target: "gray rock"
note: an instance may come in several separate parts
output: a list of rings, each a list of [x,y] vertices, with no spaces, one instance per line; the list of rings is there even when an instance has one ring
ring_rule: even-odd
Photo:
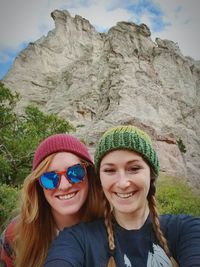
[[[183,56],[177,44],[171,41],[158,39],[154,43],[151,39],[150,29],[144,24],[139,25],[129,22],[119,22],[106,33],[98,33],[89,21],[79,16],[71,17],[68,11],[61,11],[57,10],[52,13],[56,28],[35,42],[30,44],[17,56],[13,65],[5,77],[3,81],[8,87],[19,92],[22,98],[17,108],[18,112],[22,112],[27,103],[34,103],[46,112],[53,112],[72,122],[77,128],[77,136],[85,140],[93,153],[98,138],[108,127],[118,124],[131,124],[136,125],[145,130],[151,135],[158,150],[161,163],[161,171],[183,177],[195,187],[200,190],[200,139],[200,62]],[[176,142],[180,138],[187,149],[186,153],[181,152]]]

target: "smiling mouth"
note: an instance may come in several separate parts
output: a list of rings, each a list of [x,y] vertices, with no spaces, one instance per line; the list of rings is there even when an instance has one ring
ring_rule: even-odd
[[[118,192],[115,193],[117,197],[118,196],[120,198],[125,199],[129,198],[133,196],[135,192],[125,193],[116,193]]]
[[[78,192],[74,192],[74,193],[62,195],[57,196],[58,199],[61,200],[67,200],[73,198],[77,193]]]

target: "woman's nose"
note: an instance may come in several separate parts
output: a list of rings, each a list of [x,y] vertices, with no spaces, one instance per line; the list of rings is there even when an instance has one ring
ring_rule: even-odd
[[[69,182],[63,173],[60,178],[60,183],[58,189],[63,189],[61,190],[66,189],[72,187],[72,184],[70,183]]]
[[[117,185],[121,188],[125,188],[129,186],[130,186],[130,181],[128,175],[124,172],[126,171],[120,171],[118,174],[118,178]]]

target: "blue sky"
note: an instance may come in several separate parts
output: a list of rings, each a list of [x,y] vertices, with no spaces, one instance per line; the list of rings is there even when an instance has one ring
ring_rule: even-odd
[[[4,77],[19,52],[26,47],[29,42],[34,42],[43,35],[47,35],[48,31],[54,29],[54,24],[53,20],[50,16],[51,11],[55,9],[65,9],[69,11],[72,16],[77,14],[89,20],[91,24],[95,26],[96,30],[100,32],[106,31],[113,26],[119,21],[131,21],[138,24],[143,23],[148,25],[152,34],[151,38],[154,41],[156,37],[172,40],[178,44],[184,56],[190,56],[197,60],[200,60],[200,48],[199,50],[200,38],[199,30],[200,24],[200,15],[199,17],[200,4],[200,0],[33,0],[0,0],[0,80]]]

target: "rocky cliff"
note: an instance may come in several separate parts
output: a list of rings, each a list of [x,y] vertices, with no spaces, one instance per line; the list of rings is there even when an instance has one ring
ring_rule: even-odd
[[[47,36],[29,44],[18,56],[3,81],[8,87],[19,92],[22,98],[18,107],[19,112],[23,111],[23,107],[31,102],[36,104],[46,112],[54,112],[74,123],[77,128],[77,135],[86,141],[92,150],[99,135],[109,126],[119,124],[134,124],[147,131],[152,137],[158,150],[161,161],[161,169],[165,172],[184,177],[200,190],[200,138],[200,62],[196,61],[191,58],[183,56],[177,44],[171,41],[158,39],[152,42],[150,29],[144,24],[139,25],[129,22],[119,22],[106,33],[98,33],[89,21],[79,16],[71,17],[69,12],[55,10],[51,15],[55,22],[55,29],[49,32]],[[181,144],[185,145],[186,153],[181,152]],[[181,143],[177,144],[178,138]]]

